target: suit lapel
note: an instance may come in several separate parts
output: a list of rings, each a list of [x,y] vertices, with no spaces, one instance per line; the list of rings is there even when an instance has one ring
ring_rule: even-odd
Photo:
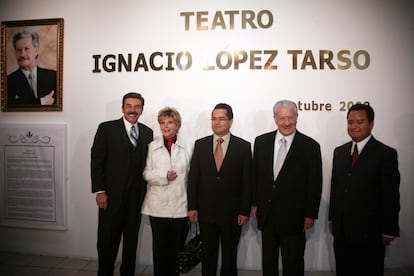
[[[205,142],[203,150],[206,152],[205,157],[206,155],[208,159],[206,160],[209,164],[210,167],[214,169],[214,171],[217,171],[216,168],[214,156],[213,149],[214,142],[213,139],[214,136],[212,135],[205,140],[207,142]],[[224,165],[224,161],[223,159],[223,163]]]
[[[118,126],[119,130],[118,131],[122,136],[122,140],[124,144],[129,146],[133,147],[133,146],[129,138],[129,133],[126,131],[124,122],[122,117],[118,122]]]
[[[36,103],[36,102],[40,103],[40,98],[39,100],[35,98],[33,91],[24,73],[19,69],[18,72],[20,80],[21,78],[21,83],[18,85],[21,85],[21,90],[17,92],[19,93],[17,94],[24,94],[20,96],[26,98],[30,98],[30,102],[32,103]]]
[[[303,156],[303,149],[302,151],[303,143],[302,144],[301,141],[303,136],[302,135],[297,129],[296,132],[288,151],[284,162],[282,167],[281,167],[279,175],[283,174],[284,170],[285,172],[289,166],[295,162],[302,160]]]
[[[371,137],[363,148],[359,155],[357,160],[354,166],[357,167],[359,163],[360,164],[363,163],[366,158],[366,156],[374,156],[370,153],[373,152],[375,152],[377,143],[377,141],[372,135]],[[348,149],[349,156],[351,159],[351,154],[350,154],[352,143],[351,141],[349,148]]]
[[[288,151],[286,156],[285,160],[281,169],[281,173],[282,172],[286,169],[285,168],[289,166],[291,158],[293,160],[301,160],[300,151],[300,144],[301,134],[297,129],[296,132]]]
[[[234,145],[233,136],[230,134],[229,142],[226,153],[224,157],[222,165],[220,169],[220,171],[224,169],[223,168],[228,161],[226,160],[230,160],[232,157],[234,150]],[[214,153],[213,155],[213,161],[214,159]],[[215,164],[215,161],[214,162]]]
[[[274,181],[274,154],[275,142],[277,131],[273,131],[267,135],[263,136],[263,140],[260,144],[260,145],[261,146],[254,149],[258,151],[253,154],[254,158],[257,158],[257,163],[260,168],[261,171],[265,172],[266,176],[262,176],[269,180],[269,183]]]
[[[265,147],[269,149],[270,150],[266,150],[265,153],[266,154],[265,157],[267,161],[265,164],[272,164],[272,177],[273,175],[273,171],[274,163],[273,165],[274,160],[275,142],[277,131],[273,131],[275,132],[270,136],[268,137],[272,138],[267,141],[268,145]]]

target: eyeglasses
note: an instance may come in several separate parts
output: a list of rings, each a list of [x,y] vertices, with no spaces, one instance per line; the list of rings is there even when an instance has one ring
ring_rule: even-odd
[[[211,121],[218,121],[223,122],[229,120],[228,118],[222,117],[213,117],[212,116]]]

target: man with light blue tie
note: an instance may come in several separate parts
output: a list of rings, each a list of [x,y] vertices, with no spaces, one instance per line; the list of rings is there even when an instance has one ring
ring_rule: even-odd
[[[124,95],[122,103],[122,111],[124,115],[121,119],[101,123],[97,130],[91,151],[91,168],[92,192],[96,194],[96,202],[99,208],[98,239],[97,243],[98,255],[98,275],[114,275],[114,266],[118,252],[119,245],[122,237],[123,243],[122,261],[120,269],[120,275],[134,275],[135,270],[137,243],[141,217],[140,212],[143,199],[145,195],[146,185],[143,175],[149,143],[153,140],[153,131],[145,125],[137,121],[143,111],[144,99],[139,93],[131,92]]]

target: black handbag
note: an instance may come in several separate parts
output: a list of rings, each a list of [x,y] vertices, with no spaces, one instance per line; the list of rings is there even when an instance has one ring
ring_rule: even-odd
[[[185,244],[182,251],[179,251],[177,256],[178,262],[178,271],[182,273],[186,273],[192,270],[196,266],[200,263],[201,259],[201,236],[198,230],[197,223],[194,227],[190,226],[189,234],[191,238]],[[195,232],[192,233],[191,228],[195,228]]]

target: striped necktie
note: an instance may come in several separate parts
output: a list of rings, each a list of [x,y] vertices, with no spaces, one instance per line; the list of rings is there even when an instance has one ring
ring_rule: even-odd
[[[138,143],[138,137],[136,132],[135,127],[133,124],[131,127],[130,133],[130,137],[131,143],[132,143],[134,147],[136,147]]]

